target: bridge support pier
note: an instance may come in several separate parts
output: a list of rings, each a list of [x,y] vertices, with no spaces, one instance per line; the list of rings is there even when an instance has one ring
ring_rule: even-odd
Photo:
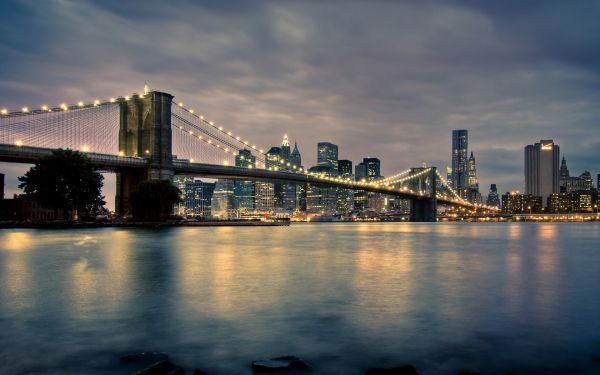
[[[411,202],[410,221],[421,222],[433,222],[437,221],[437,199],[425,198],[427,199],[413,199]]]
[[[117,173],[117,186],[115,207],[117,214],[124,215],[131,212],[130,195],[136,188],[138,184],[149,179],[165,179],[172,180],[173,176],[171,112],[171,107],[173,96],[167,93],[153,91],[143,95],[135,95],[128,99],[120,99],[119,155],[145,158],[148,162],[148,169],[142,172],[123,170]]]

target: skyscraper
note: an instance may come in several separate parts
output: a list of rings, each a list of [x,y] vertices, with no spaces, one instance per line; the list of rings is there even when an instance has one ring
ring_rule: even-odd
[[[184,198],[185,212],[186,216],[198,216],[207,217],[211,215],[212,198],[215,188],[215,183],[204,182],[200,180],[195,180],[185,183],[185,192]]]
[[[216,183],[211,202],[211,214],[222,219],[229,219],[234,215],[234,180],[229,180],[219,179]]]
[[[317,146],[317,166],[327,166],[337,171],[338,165],[338,146],[329,142],[319,142]]]
[[[464,197],[466,192],[468,172],[468,161],[467,157],[468,141],[468,130],[453,130],[452,135],[452,187],[460,193]]]
[[[294,142],[294,148],[290,156],[290,162],[294,165],[298,167],[302,167],[302,162],[301,155],[298,149],[297,142]]]
[[[546,205],[548,195],[559,192],[559,146],[554,144],[553,140],[543,140],[533,145],[527,145],[525,148],[525,195],[542,196],[542,202]]]
[[[570,175],[569,170],[567,166],[565,157],[563,154],[559,171],[559,192],[563,193],[568,191],[567,190],[567,186]]]
[[[234,184],[235,208],[239,210],[254,210],[255,206],[254,204],[255,192],[255,183],[252,181],[236,181],[235,180]],[[254,168],[256,163],[256,159],[254,155],[252,155],[250,150],[246,149],[241,149],[235,157],[235,165],[238,167]]]
[[[290,162],[290,157],[291,153],[289,139],[287,134],[284,134],[284,135],[281,148],[281,152],[282,156],[286,162]]]
[[[491,183],[490,188],[486,202],[487,205],[492,206],[499,207],[500,205],[500,198],[498,193],[496,184],[492,184]]]
[[[339,160],[338,163],[338,173],[340,176],[348,178],[349,177],[353,174],[352,165],[352,161],[350,160]]]
[[[482,199],[479,190],[479,186],[477,176],[476,166],[476,162],[472,151],[468,160],[467,191],[468,189],[467,196],[468,200],[472,203],[481,203]]]
[[[352,211],[354,207],[354,190],[348,189],[337,189],[337,212],[342,213],[346,213]],[[338,160],[338,174],[343,178],[353,178],[352,161],[350,160]]]
[[[366,172],[366,177],[368,181],[378,180],[381,176],[380,169],[380,160],[377,158],[364,158],[363,161],[364,166],[365,164]]]

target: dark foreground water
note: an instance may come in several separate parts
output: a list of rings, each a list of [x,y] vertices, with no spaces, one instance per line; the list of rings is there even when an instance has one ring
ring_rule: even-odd
[[[315,374],[361,374],[368,367],[413,363],[422,374],[454,374],[461,370],[478,370],[485,374],[599,374],[600,364],[592,359],[600,356],[600,224],[409,224],[384,223],[378,224],[301,224],[288,227],[229,227],[211,228],[48,230],[0,230],[0,374],[97,374],[130,373],[132,369],[120,367],[118,359],[121,354],[151,350],[168,352],[172,360],[189,370],[197,366],[212,374],[250,374],[251,360],[291,354],[305,358],[315,366]]]

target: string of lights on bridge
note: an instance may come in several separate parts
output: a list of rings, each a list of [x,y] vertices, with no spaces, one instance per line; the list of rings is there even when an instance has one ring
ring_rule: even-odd
[[[401,184],[421,177],[431,172],[431,167],[412,174],[410,169],[398,173],[379,181],[356,181],[349,178],[338,176],[328,176],[323,173],[311,172],[284,159],[280,159],[279,163],[283,166],[284,172],[293,173],[301,173],[325,181],[329,181],[344,184],[349,188],[360,189],[360,187],[373,187],[391,192],[404,192],[425,197],[424,191],[415,191],[405,186],[394,188],[393,185]],[[133,98],[144,98],[146,94],[135,94],[131,96],[113,97],[104,101],[97,99],[88,103],[80,101],[75,104],[62,103],[56,107],[44,105],[37,109],[32,109],[26,106],[17,111],[10,111],[6,108],[0,109],[0,116],[5,117],[12,117],[32,115],[62,111],[77,110],[117,104],[120,100],[128,101]],[[234,141],[244,148],[249,148],[261,154],[266,160],[261,165],[268,170],[279,171],[280,167],[275,165],[267,167],[268,156],[262,148],[257,147],[255,143],[234,134],[212,120],[208,120],[204,115],[195,113],[193,109],[185,107],[182,101],[174,104],[195,118],[200,125],[207,126]],[[219,140],[223,143],[228,143],[228,145],[219,144],[206,136],[199,134],[202,130],[190,123],[188,129],[182,125],[173,126],[196,140],[213,147],[227,154],[235,155],[235,151],[240,151],[229,142]],[[478,207],[491,210],[498,208],[470,203],[461,198],[459,194],[446,184],[440,174],[436,171],[437,177],[442,181],[442,185],[451,193],[453,197],[442,194],[438,195],[449,201],[467,206]],[[260,163],[248,163],[247,167],[252,168],[260,167]],[[90,152],[89,146],[83,145],[81,151]],[[19,147],[24,145],[22,141],[18,140],[14,144]],[[121,150],[118,156],[125,156]],[[190,160],[191,164],[195,162],[194,158]],[[228,165],[226,159],[223,164]],[[187,124],[187,120],[181,119]]]

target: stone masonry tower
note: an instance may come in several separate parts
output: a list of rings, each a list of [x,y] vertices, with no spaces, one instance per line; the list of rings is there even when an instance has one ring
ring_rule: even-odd
[[[123,170],[117,173],[116,210],[118,214],[126,214],[131,211],[130,196],[138,184],[149,179],[165,179],[172,180],[173,176],[171,115],[171,107],[173,96],[167,93],[152,91],[142,95],[135,95],[127,100],[123,98],[119,98],[120,110],[119,155],[144,158],[148,160],[148,169],[144,171]]]

